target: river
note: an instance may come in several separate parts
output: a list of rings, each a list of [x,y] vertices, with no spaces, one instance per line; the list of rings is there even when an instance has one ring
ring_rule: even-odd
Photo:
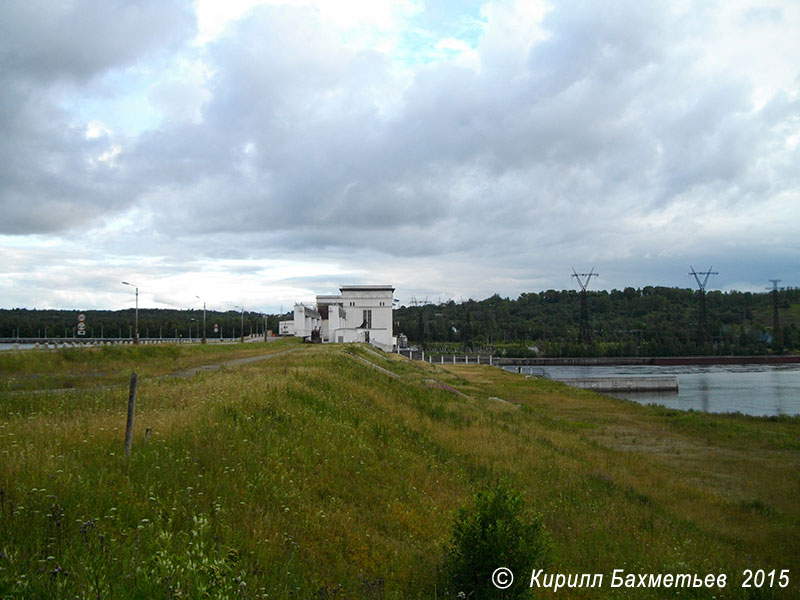
[[[734,412],[758,416],[800,415],[800,364],[780,365],[637,366],[568,366],[521,367],[521,373],[540,375],[553,379],[588,377],[645,376],[674,375],[678,377],[679,391],[675,393],[670,392],[616,393],[612,395],[644,404],[658,404],[671,408],[719,413]],[[516,372],[517,367],[506,367]]]

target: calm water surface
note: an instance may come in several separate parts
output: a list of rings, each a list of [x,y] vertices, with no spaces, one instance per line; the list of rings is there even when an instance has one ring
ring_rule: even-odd
[[[587,377],[640,376],[673,375],[678,377],[679,389],[677,393],[655,392],[614,394],[614,395],[644,404],[658,404],[671,408],[712,412],[737,412],[759,416],[800,415],[800,364],[787,365],[722,365],[700,366],[613,366],[591,367],[567,366],[539,367],[522,367],[522,373],[546,376],[553,379]]]

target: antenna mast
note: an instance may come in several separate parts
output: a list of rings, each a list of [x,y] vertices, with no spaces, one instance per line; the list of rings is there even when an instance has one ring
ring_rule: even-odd
[[[689,275],[693,275],[697,283],[699,290],[699,314],[698,321],[697,342],[698,346],[702,345],[709,340],[707,329],[707,316],[705,296],[705,291],[706,285],[710,276],[720,274],[717,272],[713,272],[710,267],[708,271],[704,272],[696,272],[692,266]],[[701,275],[703,278],[701,282]]]
[[[589,325],[588,311],[586,297],[586,291],[592,277],[596,277],[600,274],[594,272],[594,267],[587,273],[577,273],[573,267],[573,272],[572,277],[576,278],[581,289],[581,302],[580,325],[578,341],[580,343],[591,344],[591,331]]]

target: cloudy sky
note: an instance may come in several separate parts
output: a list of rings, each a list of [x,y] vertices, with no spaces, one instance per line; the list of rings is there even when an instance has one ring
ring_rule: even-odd
[[[203,299],[210,308],[276,311],[348,283],[392,283],[399,299],[456,300],[576,287],[570,269],[599,271],[593,288],[657,285],[694,287],[689,268],[718,270],[708,288],[762,290],[776,277],[785,285],[800,286],[800,4],[794,0],[555,1],[353,0],[327,1],[179,0],[8,0],[0,5],[0,307],[115,309],[131,306],[133,293],[121,280],[139,284],[140,306],[197,308]]]

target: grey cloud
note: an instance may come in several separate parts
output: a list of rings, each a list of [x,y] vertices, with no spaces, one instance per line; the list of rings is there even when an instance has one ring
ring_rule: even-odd
[[[157,0],[146,0],[133,3],[122,0],[55,2],[44,0],[28,0],[24,2],[3,2],[0,6],[0,62],[6,71],[32,80],[50,81],[62,78],[84,81],[106,70],[134,62],[146,52],[177,45],[193,32],[194,22],[189,1],[164,3]]]
[[[242,258],[272,256],[281,253],[357,256],[378,250],[401,257],[465,255],[477,259],[503,257],[513,247],[522,266],[546,259],[613,258],[660,251],[683,238],[684,225],[664,220],[641,233],[643,219],[680,201],[686,212],[712,200],[721,207],[739,208],[759,194],[789,189],[797,183],[798,150],[787,150],[785,141],[800,114],[796,96],[776,97],[758,112],[750,105],[751,86],[731,69],[710,74],[701,72],[690,42],[704,24],[671,15],[664,4],[633,2],[605,5],[590,3],[557,3],[543,25],[550,37],[515,49],[516,63],[499,32],[487,32],[477,49],[482,59],[479,71],[440,62],[420,67],[401,96],[394,96],[392,65],[381,54],[349,50],[306,8],[259,7],[231,26],[204,56],[214,73],[200,123],[176,118],[128,143],[113,167],[89,169],[85,163],[113,140],[86,140],[62,126],[66,119],[51,102],[25,116],[21,131],[32,133],[24,143],[10,117],[22,111],[19,98],[3,119],[10,141],[0,142],[3,155],[16,156],[2,177],[0,192],[6,211],[2,228],[19,232],[81,224],[68,216],[79,206],[92,215],[134,204],[151,214],[153,248],[164,255]],[[153,93],[179,113],[175,100],[186,90],[169,85]],[[75,80],[105,67],[102,61],[88,68],[78,61],[70,76]],[[144,43],[111,61],[131,60],[151,47]],[[48,208],[46,219],[22,204],[23,197]],[[53,156],[52,178],[48,179],[43,157]],[[53,127],[29,125],[45,114]],[[31,97],[31,89],[16,88],[21,99]]]
[[[3,214],[0,233],[21,235],[36,232],[54,232],[76,227],[86,228],[98,216],[128,205],[141,189],[136,177],[132,177],[118,164],[98,159],[115,151],[115,143],[107,137],[87,139],[84,131],[63,105],[65,96],[88,90],[91,81],[112,69],[130,65],[147,53],[175,45],[191,33],[193,25],[189,2],[164,4],[153,0],[133,4],[120,1],[96,2],[82,1],[67,3],[37,1],[0,4],[0,84],[3,90],[0,106],[0,209]]]

